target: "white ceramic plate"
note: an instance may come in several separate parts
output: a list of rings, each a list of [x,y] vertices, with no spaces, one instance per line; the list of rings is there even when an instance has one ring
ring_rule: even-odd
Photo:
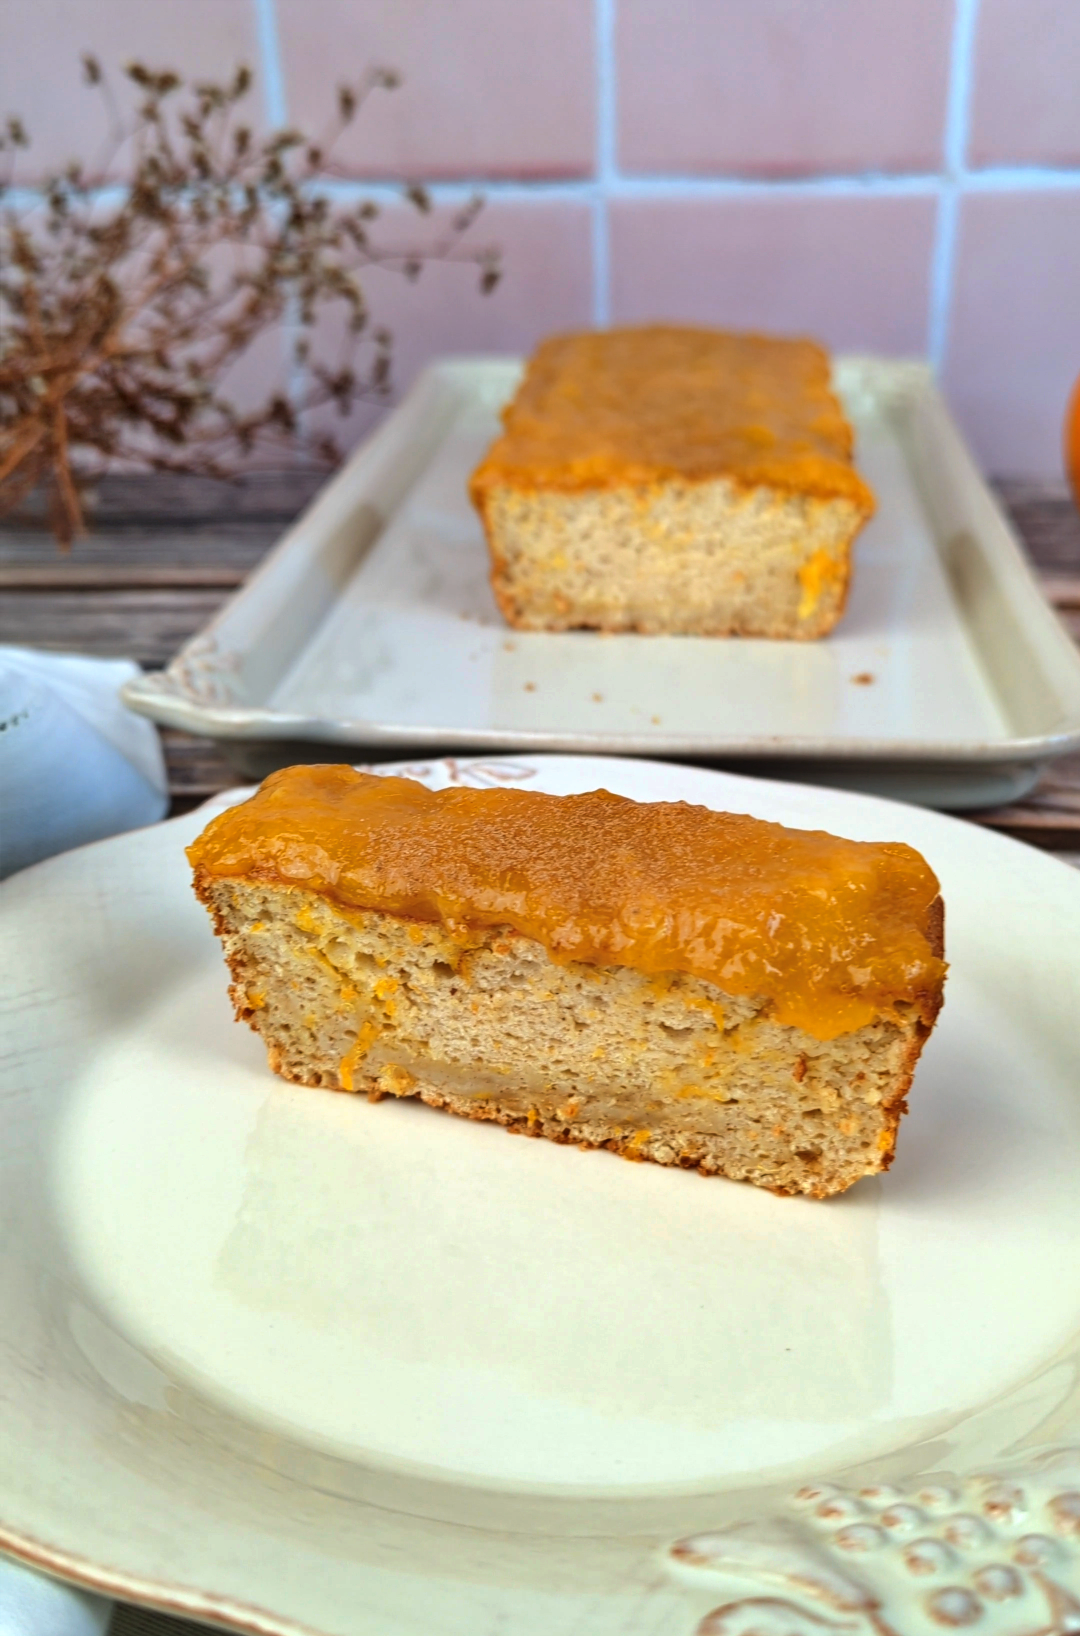
[[[948,807],[996,805],[1029,789],[1048,760],[1080,745],[1080,658],[1046,602],[924,366],[881,359],[840,359],[836,382],[857,433],[857,461],[878,495],[878,511],[857,542],[852,594],[844,618],[829,639],[811,643],[690,637],[514,632],[505,625],[491,596],[488,549],[466,493],[466,478],[499,428],[498,409],[514,388],[520,367],[511,360],[456,360],[434,365],[370,441],[360,448],[245,586],[164,671],[136,679],[124,689],[128,703],[166,725],[219,738],[245,775],[258,776],[291,760],[325,757],[325,744],[353,746],[354,755],[549,751],[752,760],[759,772],[784,766],[799,776]]]
[[[0,943],[4,1093],[0,1106],[0,1544],[25,1559],[117,1596],[276,1636],[684,1636],[820,1636],[827,1630],[899,1636],[972,1624],[1001,1636],[1077,1629],[1080,1595],[1080,1390],[1080,876],[1040,853],[958,821],[868,798],[665,765],[567,756],[414,767],[429,783],[522,781],[557,793],[606,786],[639,799],[687,799],[862,838],[905,839],[923,850],[943,882],[951,969],[944,1013],[918,1072],[894,1170],[830,1203],[775,1198],[747,1187],[534,1141],[416,1107],[291,1088],[269,1075],[257,1037],[232,1023],[220,951],[190,890],[182,848],[206,819],[195,815],[56,858],[7,884]]]

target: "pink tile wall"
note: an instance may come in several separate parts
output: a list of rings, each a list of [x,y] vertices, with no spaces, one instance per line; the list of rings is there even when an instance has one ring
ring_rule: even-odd
[[[980,458],[989,470],[1006,475],[1059,471],[1062,428],[1070,388],[1080,373],[1080,191],[1002,193],[967,197],[962,205],[952,314],[944,378],[947,389]]]
[[[926,351],[929,304],[929,273],[937,207],[933,197],[758,197],[616,201],[611,210],[612,319],[618,322],[637,322],[668,317],[698,323],[812,334],[837,348],[919,355]]]
[[[938,169],[942,156],[953,12],[951,0],[693,0],[622,0],[617,15],[618,155],[626,170],[777,175]]]
[[[490,295],[479,294],[477,268],[466,260],[427,264],[415,285],[392,272],[377,270],[368,275],[365,286],[374,323],[388,326],[394,335],[393,369],[395,389],[401,393],[430,358],[447,353],[519,353],[530,350],[544,335],[560,329],[588,326],[592,319],[592,224],[588,206],[579,201],[532,201],[511,203],[494,200],[485,208],[462,243],[462,249],[498,244],[507,271]],[[380,225],[380,243],[420,248],[436,237],[412,212],[397,208]],[[362,404],[348,423],[333,413],[324,418],[337,439],[347,441],[373,424],[373,410]],[[333,318],[321,327],[316,341],[320,356],[329,362],[340,355],[342,328]]]
[[[590,4],[570,0],[364,0],[276,0],[289,113],[308,128],[317,128],[333,101],[334,87],[344,79],[358,79],[372,64],[392,64],[402,75],[401,88],[373,96],[336,151],[349,175],[577,177],[592,170],[595,144],[595,34]]]
[[[974,165],[1080,165],[1080,5],[1074,0],[982,0],[975,51],[970,157]]]
[[[79,88],[78,53],[89,48],[114,65],[133,58],[219,78],[246,60],[258,74],[257,114],[319,128],[340,84],[379,64],[401,71],[400,89],[374,93],[336,152],[339,195],[355,199],[371,184],[427,178],[444,211],[480,185],[490,202],[474,233],[501,245],[506,278],[489,301],[476,296],[471,267],[432,267],[414,288],[372,272],[372,308],[399,333],[397,380],[405,386],[428,356],[463,350],[523,350],[551,328],[665,317],[817,334],[833,346],[930,356],[979,455],[995,471],[1059,478],[1059,423],[1067,384],[1080,359],[1080,0],[0,0],[0,113],[21,112],[37,139],[20,181],[31,184],[49,164],[99,155],[104,126],[94,95]],[[245,395],[285,379],[276,337],[236,374]],[[356,436],[371,420],[369,411],[347,429]]]
[[[128,109],[137,93],[121,72],[134,59],[151,68],[172,68],[187,76],[226,80],[240,64],[256,64],[258,53],[256,15],[251,0],[0,0],[0,120],[13,113],[22,117],[32,139],[32,147],[19,156],[17,178],[33,182],[44,172],[78,158],[88,170],[96,170],[111,153],[110,124],[100,93],[84,84],[80,57],[85,51],[97,56],[110,75],[121,109]],[[254,123],[262,113],[262,97],[251,95],[249,119]]]

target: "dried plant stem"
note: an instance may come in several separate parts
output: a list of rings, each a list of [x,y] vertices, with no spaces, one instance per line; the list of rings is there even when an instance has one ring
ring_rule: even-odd
[[[356,87],[339,90],[337,116],[316,143],[288,130],[258,140],[237,113],[253,82],[245,69],[228,85],[184,84],[178,75],[133,64],[125,72],[142,99],[126,125],[113,90],[95,60],[85,57],[86,78],[105,96],[111,128],[109,165],[130,156],[130,176],[116,201],[101,189],[106,173],[87,178],[75,164],[45,180],[43,211],[10,210],[0,217],[0,511],[9,510],[40,484],[49,489],[55,533],[65,546],[83,531],[85,483],[114,463],[227,478],[261,458],[301,448],[308,459],[331,464],[339,454],[328,434],[302,435],[307,411],[332,403],[345,415],[359,398],[383,399],[389,390],[391,336],[372,324],[362,279],[375,266],[414,280],[431,260],[472,262],[485,294],[499,281],[498,253],[462,244],[482,203],[476,199],[451,216],[447,229],[416,249],[390,249],[377,243],[374,224],[380,212],[372,200],[337,209],[317,185],[331,168],[333,144],[372,93],[398,84],[392,71],[372,68]],[[295,353],[308,383],[294,399],[277,392],[244,413],[222,392],[221,378],[270,327],[293,322],[300,328]],[[335,309],[343,316],[348,354],[329,365],[313,357],[310,338],[322,316]],[[10,158],[28,142],[19,120],[11,119],[0,145]],[[406,201],[423,217],[432,214],[428,191],[415,183],[404,190]],[[221,254],[235,252],[232,270],[222,270]]]

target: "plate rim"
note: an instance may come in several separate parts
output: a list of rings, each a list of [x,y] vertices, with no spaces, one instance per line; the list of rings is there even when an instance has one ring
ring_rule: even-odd
[[[252,1636],[330,1636],[330,1626],[307,1624],[254,1602],[225,1596],[100,1563],[0,1521],[0,1549],[33,1566],[95,1592],[180,1615],[197,1617]],[[673,776],[685,771],[753,788],[776,787],[814,805],[816,799],[824,797],[829,805],[887,807],[890,813],[914,812],[916,828],[945,826],[954,834],[972,835],[971,823],[945,814],[908,809],[883,797],[752,778],[740,772],[720,773],[704,768],[684,768],[664,762],[653,762],[654,771]],[[1080,877],[1070,865],[1008,836],[979,829],[980,844],[1001,855],[1021,856],[1039,872],[1049,865],[1062,885],[1067,878],[1080,893]],[[77,854],[99,853],[103,847],[121,850],[135,835],[155,834],[189,822],[199,813],[243,797],[243,788],[218,794],[193,813],[77,849]],[[61,860],[49,859],[11,878],[11,885],[21,878],[43,880]],[[1069,1439],[1080,1443],[1080,1392],[1076,1392],[1073,1416],[1065,1429]],[[596,760],[599,770],[611,766],[614,757],[595,758],[531,756],[530,760],[544,762],[551,759]],[[698,1595],[719,1599],[707,1577],[693,1587]],[[1075,1552],[1068,1568],[1080,1593],[1080,1552]],[[1040,1470],[1038,1454],[1021,1471]],[[644,763],[633,758],[625,764],[639,771]],[[810,1611],[821,1608],[811,1598]],[[512,761],[513,757],[497,757],[490,760]],[[773,1570],[760,1569],[768,1579]],[[429,758],[435,763],[453,758]],[[684,1629],[692,1629],[689,1616]],[[803,1592],[791,1591],[796,1600]]]
[[[213,1621],[213,1627],[236,1632],[243,1636],[326,1636],[326,1632],[278,1615],[255,1604],[190,1589],[162,1580],[135,1575],[126,1570],[96,1564],[90,1559],[48,1544],[0,1523],[0,1552],[27,1567],[91,1593],[116,1601],[157,1611],[178,1618],[194,1617]]]

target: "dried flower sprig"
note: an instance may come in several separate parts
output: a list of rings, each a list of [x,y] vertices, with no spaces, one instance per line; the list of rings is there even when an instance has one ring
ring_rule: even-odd
[[[85,79],[103,94],[112,121],[111,154],[95,175],[74,164],[46,179],[39,199],[0,214],[0,513],[11,509],[39,484],[48,490],[53,531],[65,546],[83,531],[86,482],[114,464],[225,478],[298,444],[312,461],[333,464],[340,452],[329,433],[303,435],[306,412],[331,402],[345,415],[357,400],[388,395],[392,336],[372,320],[361,277],[376,266],[415,280],[428,261],[464,260],[475,264],[482,293],[493,289],[500,275],[498,251],[462,245],[483,201],[474,198],[418,248],[388,249],[375,236],[379,206],[370,199],[339,206],[317,182],[331,173],[334,142],[374,91],[394,89],[399,79],[390,69],[372,69],[358,86],[340,88],[334,121],[316,141],[290,129],[259,138],[238,112],[253,83],[250,71],[241,68],[229,84],[185,83],[178,74],[133,64],[124,71],[140,95],[134,114],[124,122],[111,86],[94,57],[84,57]],[[275,393],[255,410],[241,412],[223,390],[223,377],[259,337],[280,323],[292,327],[299,388]],[[336,306],[345,316],[346,355],[329,364],[313,356],[310,338],[318,317]],[[20,120],[9,119],[0,140],[7,164],[0,191],[10,196],[16,152],[29,144]],[[119,149],[130,153],[129,179],[117,188],[104,185]],[[420,216],[433,214],[428,191],[413,183],[404,196]]]

